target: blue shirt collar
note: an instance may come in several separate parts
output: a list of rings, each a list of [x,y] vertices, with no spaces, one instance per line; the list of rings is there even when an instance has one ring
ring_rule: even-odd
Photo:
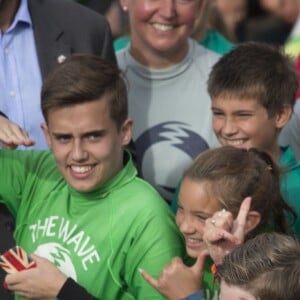
[[[8,30],[9,31],[13,30],[18,24],[22,24],[21,23],[26,25],[32,27],[32,22],[29,11],[28,7],[28,3],[27,0],[21,0],[20,3],[20,5],[15,17],[11,25]]]

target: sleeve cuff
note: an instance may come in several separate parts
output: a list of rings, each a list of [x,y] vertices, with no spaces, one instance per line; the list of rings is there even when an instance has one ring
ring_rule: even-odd
[[[65,283],[62,287],[57,296],[57,300],[95,300],[98,298],[95,298],[91,295],[82,287],[71,278],[69,277]]]
[[[204,296],[203,292],[201,290],[197,292],[193,294],[192,294],[182,300],[203,300],[205,299]]]

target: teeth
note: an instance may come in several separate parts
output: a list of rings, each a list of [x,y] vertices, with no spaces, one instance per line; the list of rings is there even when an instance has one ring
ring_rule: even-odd
[[[229,140],[226,141],[228,145],[235,146],[239,146],[243,144],[244,142],[244,140],[232,140],[228,141]]]
[[[173,26],[172,25],[168,25],[155,23],[154,25],[153,23],[153,26],[154,28],[159,30],[164,31],[172,30],[173,28]]]
[[[93,168],[90,166],[71,166],[71,168],[74,172],[79,173],[84,173],[89,171]]]
[[[193,243],[197,243],[201,241],[199,239],[189,238],[188,239],[189,241]]]

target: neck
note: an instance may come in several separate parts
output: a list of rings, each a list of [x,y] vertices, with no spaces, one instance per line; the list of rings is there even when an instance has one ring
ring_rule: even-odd
[[[13,21],[17,11],[20,4],[20,0],[3,0],[0,5],[0,28],[2,32],[6,32],[9,27]]]
[[[164,52],[158,51],[141,51],[137,46],[136,48],[133,42],[131,44],[130,51],[131,55],[140,63],[146,67],[156,69],[162,69],[170,67],[179,63],[184,59],[187,54],[188,50],[188,43],[184,50],[178,51],[177,53],[171,54],[168,52],[162,53]]]
[[[275,162],[279,162],[280,158],[280,153],[281,155],[280,149],[281,148],[277,146],[276,149],[273,150],[271,154]]]

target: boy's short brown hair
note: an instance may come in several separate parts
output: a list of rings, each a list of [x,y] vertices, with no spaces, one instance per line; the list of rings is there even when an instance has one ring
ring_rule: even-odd
[[[268,44],[256,42],[247,42],[239,45],[230,52],[222,57],[213,67],[208,80],[208,89],[211,99],[221,96],[225,98],[235,97],[241,100],[256,99],[267,111],[270,118],[281,111],[284,106],[289,105],[293,107],[295,102],[298,85],[296,68],[291,58],[283,53],[282,49]]]
[[[128,116],[128,109],[127,90],[125,82],[121,72],[116,65],[109,62],[98,56],[90,54],[75,54],[69,57],[48,76],[43,84],[41,98],[41,108],[46,122],[49,111],[53,108],[64,107],[99,100],[102,96],[106,95],[109,100],[111,118],[115,121],[118,129],[120,128]]]

